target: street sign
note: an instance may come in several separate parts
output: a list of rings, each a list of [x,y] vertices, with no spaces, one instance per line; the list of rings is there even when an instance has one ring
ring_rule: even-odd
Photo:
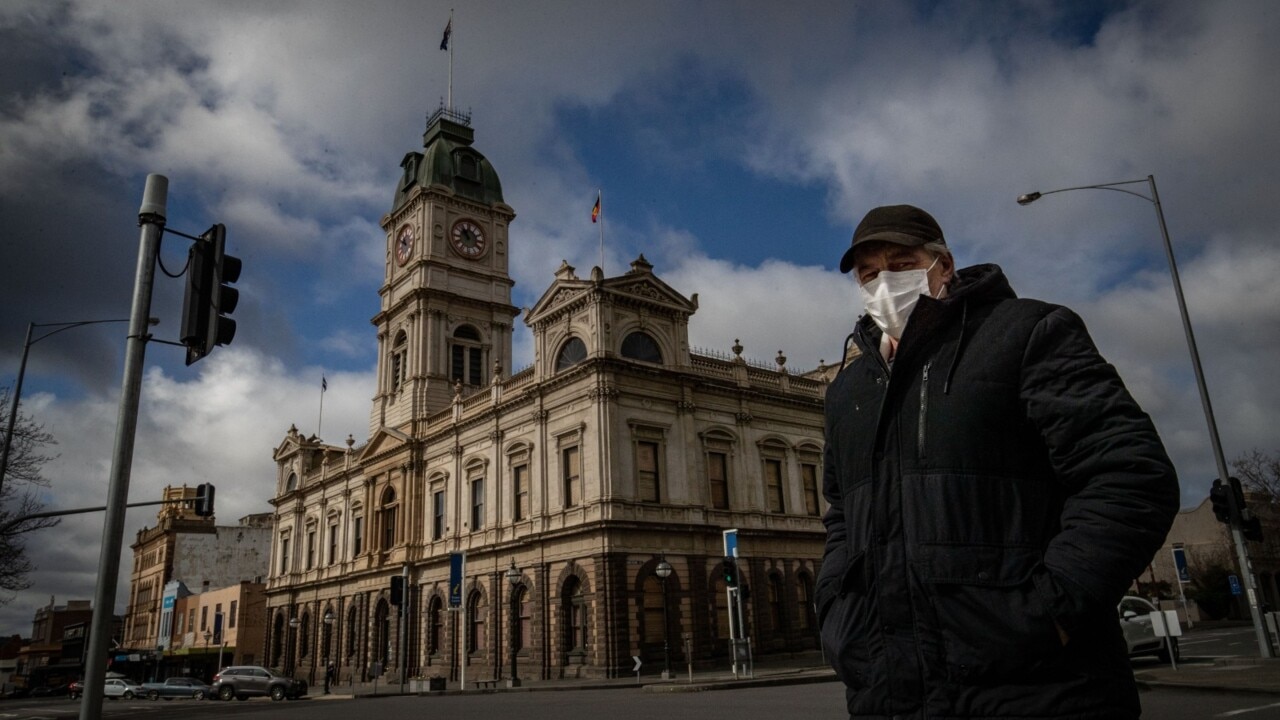
[[[1188,567],[1184,548],[1180,547],[1172,547],[1174,565],[1176,569],[1179,581],[1184,584],[1190,582]]]
[[[725,557],[739,557],[738,550],[738,529],[723,530],[724,548],[724,553]]]
[[[638,673],[642,665],[642,659],[638,656],[631,656],[635,662],[635,664],[633,668],[633,672],[637,672]]]
[[[1233,574],[1228,576],[1228,580],[1232,596],[1238,596],[1242,595],[1242,588],[1238,576]]]

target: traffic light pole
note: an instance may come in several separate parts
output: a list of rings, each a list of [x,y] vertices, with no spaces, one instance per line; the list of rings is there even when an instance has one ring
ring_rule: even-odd
[[[1237,496],[1230,478],[1227,487],[1227,494],[1230,511],[1230,520],[1229,527],[1236,550],[1245,587],[1246,599],[1249,606],[1261,657],[1270,658],[1274,656],[1260,605],[1256,581],[1241,524],[1245,508],[1241,506],[1242,498]],[[1219,473],[1224,477],[1228,477],[1223,466]]]
[[[143,199],[139,212],[140,242],[122,385],[107,502],[86,664],[84,693],[79,716],[80,720],[100,720],[104,695],[106,659],[114,613],[122,543],[143,373],[156,261],[167,212],[167,177],[151,173],[146,179]]]

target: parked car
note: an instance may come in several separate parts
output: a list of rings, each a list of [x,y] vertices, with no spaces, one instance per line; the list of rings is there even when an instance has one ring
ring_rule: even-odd
[[[202,700],[212,695],[211,686],[198,679],[189,677],[171,677],[162,682],[150,683],[143,683],[142,687],[144,696],[151,700],[180,698]]]
[[[1124,596],[1118,607],[1120,621],[1130,657],[1149,655],[1155,655],[1163,662],[1170,662],[1170,650],[1164,637],[1157,637],[1150,614],[1157,611],[1156,607],[1146,600],[1135,596]],[[1170,638],[1174,660],[1180,659],[1180,651],[1177,637]]]
[[[80,698],[83,694],[83,689],[84,685],[83,680],[75,680],[70,683],[67,688],[70,699],[74,700]]]
[[[128,679],[116,678],[107,678],[104,684],[104,693],[107,698],[112,699],[123,699],[130,700],[143,695],[143,691],[142,686]]]
[[[216,697],[222,700],[238,699],[243,700],[253,696],[269,696],[274,700],[295,699],[306,695],[307,689],[306,683],[260,666],[231,666],[224,669],[214,676],[211,688]]]

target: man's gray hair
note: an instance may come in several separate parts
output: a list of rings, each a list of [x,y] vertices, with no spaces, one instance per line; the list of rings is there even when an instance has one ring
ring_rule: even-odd
[[[924,249],[936,257],[945,255],[946,256],[951,257],[951,253],[948,247],[944,243],[938,242],[928,242],[921,246]]]

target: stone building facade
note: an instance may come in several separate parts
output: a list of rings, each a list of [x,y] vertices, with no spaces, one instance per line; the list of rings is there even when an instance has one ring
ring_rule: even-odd
[[[376,325],[379,359],[369,441],[335,446],[291,428],[276,450],[275,532],[267,591],[267,663],[304,678],[335,661],[341,683],[385,668],[391,675],[505,678],[514,659],[519,677],[625,676],[639,654],[649,668],[660,667],[667,647],[674,665],[727,663],[730,618],[723,572],[723,530],[738,529],[741,578],[749,588],[743,624],[757,654],[817,649],[812,593],[823,548],[821,493],[824,372],[791,374],[781,353],[771,365],[748,363],[739,346],[721,356],[689,347],[687,327],[699,304],[662,281],[642,255],[621,276],[607,277],[596,267],[584,278],[565,263],[523,320],[533,333],[534,364],[511,374],[511,332],[519,310],[511,305],[508,228],[516,213],[504,203],[497,173],[475,148],[468,118],[441,110],[428,122],[423,151],[406,154],[391,211],[380,222],[386,234],[386,268]],[[449,561],[453,553],[466,553],[459,610],[450,612]],[[391,604],[391,577],[407,578],[402,605]],[[664,581],[654,571],[664,558],[673,570]]]
[[[192,593],[237,584],[244,580],[262,582],[266,574],[270,555],[272,513],[266,513],[244,516],[235,526],[217,525],[215,517],[199,517],[194,514],[195,487],[165,487],[161,499],[174,502],[163,505],[157,514],[157,526],[139,530],[131,547],[134,556],[128,605],[126,610],[123,643],[126,648],[152,654],[161,647],[162,625],[167,614],[163,606],[166,584],[179,579]]]

